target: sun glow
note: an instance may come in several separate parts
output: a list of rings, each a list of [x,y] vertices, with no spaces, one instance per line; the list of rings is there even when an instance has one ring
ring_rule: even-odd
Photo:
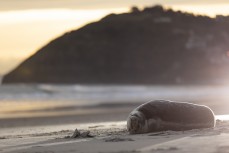
[[[17,11],[10,11],[0,12],[0,43],[1,41],[0,50],[0,66],[2,67],[2,62],[4,67],[5,68],[1,68],[0,74],[6,73],[11,69],[16,66],[19,62],[25,59],[51,40],[63,34],[68,31],[79,28],[81,26],[90,22],[96,21],[108,14],[113,12],[117,13],[124,12],[128,10],[127,8],[115,8],[113,9],[87,10],[56,9],[25,10]]]
[[[217,15],[225,15],[225,16],[229,15],[229,4],[227,3],[225,4],[213,4],[197,5],[174,5],[171,7],[175,10],[181,10],[187,12],[191,12],[195,14],[207,15],[208,16],[215,17]]]
[[[228,121],[229,119],[229,115],[216,115],[216,119],[221,120],[223,120]]]
[[[115,13],[128,12],[130,5],[129,7],[117,8],[91,9],[86,10],[64,9],[41,9],[6,11],[0,11],[0,63],[0,67],[4,67],[0,71],[0,75],[5,73],[10,70],[14,67],[20,62],[32,54],[51,40],[63,34],[68,31],[78,28],[90,22],[96,21],[106,15],[110,13]],[[182,4],[179,5],[171,4],[165,7],[169,8],[173,8],[175,10],[180,10],[184,11],[193,12],[196,14],[200,14],[209,15],[213,17],[218,14],[229,15],[229,4],[224,4],[214,4],[204,5],[200,4],[192,5]]]
[[[61,9],[47,9],[31,10],[11,11],[0,12],[0,25],[10,24],[24,22],[30,22],[39,21],[62,20],[73,20],[88,21],[92,19],[97,19],[102,16],[112,12],[116,13],[123,12],[127,10],[126,8],[115,8],[113,9],[109,9],[89,10],[81,10]]]

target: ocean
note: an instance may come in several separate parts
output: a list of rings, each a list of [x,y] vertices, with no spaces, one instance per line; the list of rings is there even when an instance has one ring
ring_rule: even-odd
[[[31,85],[21,84],[16,85],[0,85],[0,118],[28,117],[35,116],[58,115],[62,114],[63,115],[79,111],[83,112],[83,109],[88,108],[99,108],[103,106],[110,107],[119,107],[137,105],[151,100],[164,99],[178,101],[183,101],[207,105],[214,110],[217,115],[229,114],[228,104],[229,98],[229,86],[154,86],[132,85],[60,85],[38,84]]]

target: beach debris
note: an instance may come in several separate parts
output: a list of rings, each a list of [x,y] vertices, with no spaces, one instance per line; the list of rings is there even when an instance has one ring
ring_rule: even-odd
[[[177,102],[165,100],[156,100],[154,101],[148,102],[141,105],[135,109],[131,112],[127,119],[127,129],[130,134],[138,134],[170,130],[175,131],[180,131],[196,129],[209,128],[215,127],[215,117],[213,111],[208,107],[203,105],[199,105],[185,102]]]
[[[80,132],[80,131],[76,128],[72,136],[71,137],[69,136],[64,137],[67,138],[90,138],[95,137],[89,133],[91,132],[87,130],[85,131]]]
[[[76,128],[72,136],[70,137],[72,138],[76,138],[80,136],[80,133],[77,128]]]
[[[91,131],[85,131],[81,133],[80,136],[84,138],[89,137],[91,137],[90,132]]]

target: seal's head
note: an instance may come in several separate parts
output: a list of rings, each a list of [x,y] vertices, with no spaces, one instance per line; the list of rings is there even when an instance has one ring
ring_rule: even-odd
[[[132,112],[129,116],[127,120],[127,129],[131,135],[132,134],[145,133],[146,131],[146,123],[145,125],[146,121],[144,115],[143,113],[142,115],[142,113],[138,111],[133,111],[135,112]]]

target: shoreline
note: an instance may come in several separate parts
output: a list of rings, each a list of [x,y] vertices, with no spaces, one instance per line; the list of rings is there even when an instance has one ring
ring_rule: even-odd
[[[186,131],[166,131],[136,135],[129,135],[126,129],[126,120],[130,112],[139,105],[153,99],[168,99],[176,101],[187,101],[193,103],[209,106],[214,112],[217,115],[229,114],[228,105],[228,91],[226,87],[221,90],[211,88],[193,88],[161,87],[139,87],[135,88],[129,87],[92,87],[72,87],[51,88],[51,93],[49,86],[41,87],[45,88],[46,92],[37,92],[37,89],[32,87],[19,89],[13,86],[3,90],[0,86],[0,153],[7,153],[68,153],[120,153],[153,152],[159,153],[164,152],[193,152],[193,148],[198,152],[208,153],[200,150],[204,147],[214,150],[220,149],[223,153],[225,149],[214,144],[224,145],[223,139],[229,139],[229,121],[223,121],[217,120],[217,126],[212,129],[201,129]],[[94,137],[90,138],[70,138],[76,128],[81,131],[89,130]],[[229,116],[216,116],[220,119],[229,119]],[[225,144],[226,149],[229,145]],[[190,146],[184,145],[189,143]]]
[[[42,126],[51,125],[73,124],[81,123],[83,124],[87,123],[115,121],[121,121],[126,120],[130,112],[142,103],[134,103],[136,104],[124,105],[118,105],[120,106],[115,105],[115,107],[112,107],[112,105],[108,107],[107,106],[103,107],[91,107],[91,106],[83,108],[74,108],[71,111],[67,110],[62,111],[48,110],[48,112],[41,112],[41,116],[39,113],[34,115],[34,113],[33,112],[31,117],[31,113],[25,114],[21,113],[17,114],[14,114],[10,117],[1,117],[0,120],[0,130],[1,128],[10,127],[24,127],[35,126],[44,125]],[[218,119],[223,120],[228,120],[229,118],[227,115],[229,114],[226,108],[218,107],[214,107],[213,110]],[[226,109],[223,112],[222,109]]]
[[[130,135],[126,129],[126,121],[114,122],[86,123],[84,124],[68,124],[48,126],[23,127],[19,128],[6,128],[1,130],[0,145],[0,151],[3,153],[29,153],[40,152],[60,153],[64,152],[69,153],[75,152],[86,153],[103,153],[107,152],[118,153],[122,153],[151,152],[152,150],[157,153],[162,152],[160,151],[167,152],[174,151],[180,153],[196,150],[199,152],[208,152],[213,150],[222,145],[229,147],[229,143],[225,144],[221,141],[229,138],[229,121],[220,121],[218,120],[215,128],[203,129],[195,129],[187,131],[165,131],[142,134]],[[89,130],[93,138],[70,138],[76,128],[81,131]],[[207,147],[209,151],[202,151],[203,147]]]
[[[63,124],[86,123],[100,122],[115,121],[121,121],[126,120],[130,112],[142,103],[142,102],[129,103],[125,102],[109,102],[105,103],[101,103],[96,105],[87,105],[83,106],[71,105],[64,105],[59,107],[55,107],[51,106],[44,109],[45,108],[35,110],[33,109],[24,110],[16,111],[10,111],[4,114],[4,113],[0,111],[0,129],[6,127],[20,127],[46,125],[59,125]],[[205,105],[209,106],[213,111],[217,115],[221,115],[221,119],[226,119],[224,115],[229,114],[225,103],[221,103],[215,104],[212,102],[205,103],[207,102],[199,103],[198,102],[195,104]]]

